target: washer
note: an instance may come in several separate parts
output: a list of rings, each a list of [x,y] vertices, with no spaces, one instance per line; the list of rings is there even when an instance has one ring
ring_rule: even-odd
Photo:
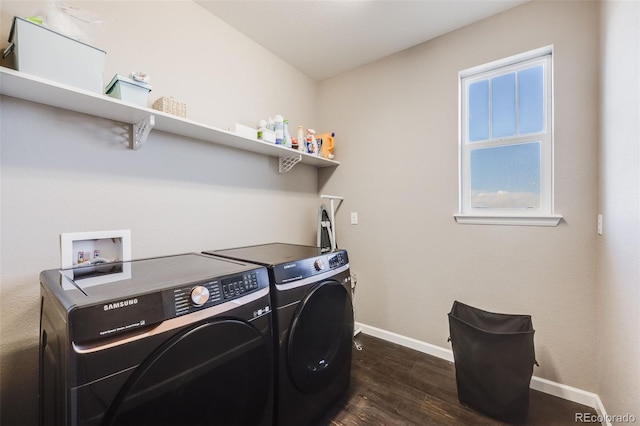
[[[180,255],[70,269],[41,272],[40,379],[40,425],[271,425],[273,421],[273,352],[268,273],[266,268],[253,264],[197,254]]]
[[[351,283],[348,256],[344,249],[322,254],[320,247],[273,243],[262,245],[206,252],[213,255],[252,262],[267,266],[270,275],[272,305],[274,309],[274,323],[276,366],[276,424],[280,426],[310,425],[319,420],[348,391],[351,368],[351,349],[354,327],[354,319],[351,294]]]

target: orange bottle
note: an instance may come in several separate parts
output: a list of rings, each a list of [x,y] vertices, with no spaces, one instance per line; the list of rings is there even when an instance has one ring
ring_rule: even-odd
[[[334,149],[334,141],[335,133],[331,132],[331,133],[316,134],[316,139],[321,147],[320,150],[320,155],[324,158],[331,159],[335,158],[333,153]]]

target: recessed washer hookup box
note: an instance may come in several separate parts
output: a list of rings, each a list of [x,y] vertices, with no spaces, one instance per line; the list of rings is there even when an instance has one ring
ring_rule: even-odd
[[[93,92],[102,93],[103,87],[103,76],[106,52],[66,36],[43,26],[19,17],[14,17],[8,41],[13,44],[14,62],[17,70],[57,82]]]

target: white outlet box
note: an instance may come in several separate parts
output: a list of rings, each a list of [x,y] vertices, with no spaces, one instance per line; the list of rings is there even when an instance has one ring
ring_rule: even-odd
[[[350,221],[352,225],[357,225],[358,223],[358,213],[356,212],[351,212],[351,214]]]
[[[114,231],[104,231],[88,232],[66,233],[61,234],[61,268],[68,268],[84,264],[85,263],[89,264],[100,261],[127,261],[131,260],[131,230],[116,230]]]

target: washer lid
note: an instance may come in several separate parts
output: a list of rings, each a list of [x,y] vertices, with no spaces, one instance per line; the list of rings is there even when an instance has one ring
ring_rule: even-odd
[[[258,268],[258,266],[228,259],[214,258],[195,253],[122,262],[109,263],[84,267],[79,267],[60,270],[61,277],[60,284],[63,289],[70,290],[75,288],[79,289],[89,297],[120,297],[124,294],[134,294],[160,291],[187,283],[200,281]]]
[[[71,338],[75,343],[114,338],[121,334],[137,331],[162,321],[201,311],[220,305],[216,312],[220,313],[237,308],[242,303],[268,297],[269,280],[266,268],[259,265],[196,254],[180,255],[106,264],[87,269],[83,267],[69,269],[43,271],[40,277],[44,294],[53,293],[67,313]]]

